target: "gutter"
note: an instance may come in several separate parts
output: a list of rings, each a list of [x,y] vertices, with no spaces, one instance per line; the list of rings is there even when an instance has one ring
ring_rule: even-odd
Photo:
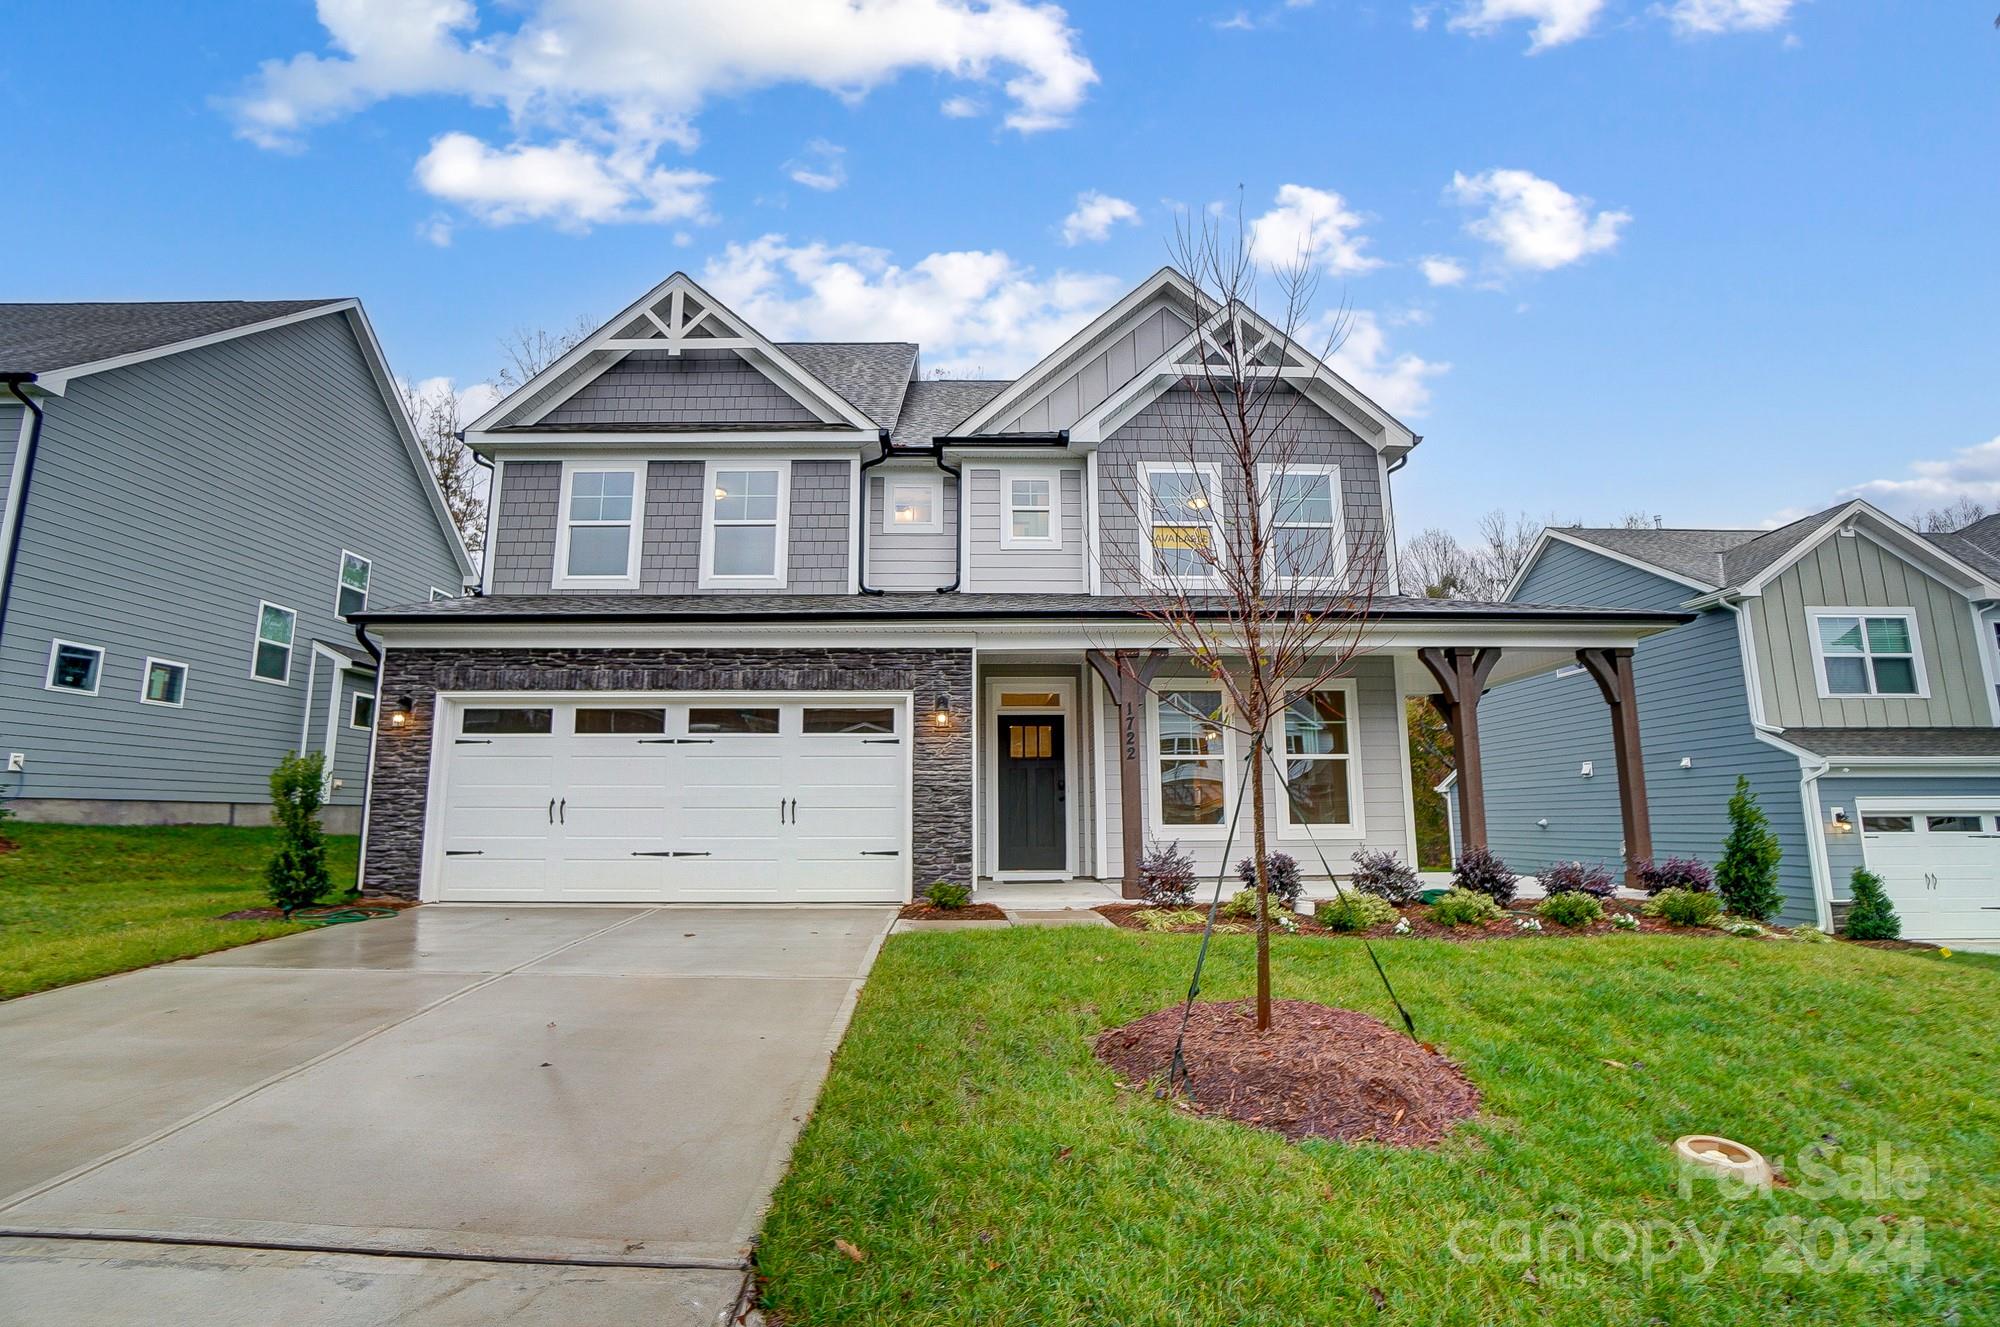
[[[869,596],[884,596],[886,591],[868,585],[866,579],[869,493],[866,471],[894,458],[928,456],[937,468],[952,479],[954,485],[956,522],[952,538],[954,573],[950,583],[936,588],[935,593],[945,594],[958,592],[962,578],[962,528],[966,513],[967,497],[964,493],[961,470],[944,459],[944,448],[951,440],[936,437],[929,446],[897,448],[890,443],[890,430],[882,429],[879,433],[880,453],[860,463],[861,483],[859,533],[857,541],[858,593]],[[1067,431],[1063,430],[1061,445],[1067,446]]]
[[[1032,446],[1044,446],[1067,449],[1070,444],[1070,431],[1066,428],[1059,430],[999,434],[947,435],[935,437],[932,442],[933,448],[941,449],[948,446],[991,447],[1002,448]]]
[[[987,596],[966,596],[958,601],[963,606],[898,613],[893,611],[861,612],[852,604],[807,608],[759,608],[751,612],[707,610],[650,614],[628,610],[532,610],[517,612],[392,612],[359,614],[350,619],[359,628],[384,624],[464,627],[488,625],[618,623],[665,625],[701,623],[767,623],[859,618],[869,622],[984,620],[1113,620],[1145,622],[1148,615],[1139,607],[1121,606],[1126,596],[1106,596],[1103,607],[1067,603],[1043,608],[1010,607],[1003,609],[971,602]],[[1572,611],[1494,605],[1496,611],[1449,613],[1434,610],[1402,611],[1376,608],[1369,613],[1371,621],[1543,622],[1556,621],[1595,626],[1673,626],[1692,620],[1687,614],[1651,610],[1615,615],[1580,615]],[[1219,606],[1208,615],[1226,618],[1229,609]]]
[[[0,381],[28,412],[30,421],[25,441],[18,447],[9,483],[4,520],[8,528],[4,563],[0,565],[0,637],[4,632],[32,480],[45,418],[44,409],[25,392],[24,386],[38,381],[34,372],[0,372]]]

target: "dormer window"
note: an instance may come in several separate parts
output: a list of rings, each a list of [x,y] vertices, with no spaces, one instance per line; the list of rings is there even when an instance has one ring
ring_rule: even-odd
[[[890,476],[884,481],[885,497],[883,516],[883,533],[940,533],[943,528],[942,479],[936,475]]]
[[[787,538],[789,462],[754,463],[710,461],[706,467],[703,536],[700,569],[700,586],[715,589],[752,589],[783,588],[787,582]]]
[[[645,464],[578,462],[564,462],[562,518],[557,545],[553,584],[559,588],[638,588],[639,581],[640,513],[643,509]]]

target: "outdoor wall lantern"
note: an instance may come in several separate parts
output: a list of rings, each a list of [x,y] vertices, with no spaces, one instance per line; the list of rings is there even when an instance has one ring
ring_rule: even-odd
[[[1838,834],[1852,831],[1852,823],[1845,809],[1841,807],[1831,807],[1830,812],[1830,829]]]
[[[393,728],[402,728],[408,726],[411,720],[413,708],[413,699],[406,696],[400,699],[388,715],[388,723]]]
[[[948,693],[938,693],[935,700],[933,717],[935,725],[942,727],[948,726],[951,722],[952,712],[951,699]]]

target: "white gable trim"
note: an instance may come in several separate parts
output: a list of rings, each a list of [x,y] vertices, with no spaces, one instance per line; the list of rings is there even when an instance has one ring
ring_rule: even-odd
[[[2000,586],[1941,547],[1909,531],[1907,527],[1865,501],[1856,500],[1843,507],[1813,533],[1737,589],[1748,595],[1760,594],[1763,588],[1831,537],[1850,527],[1906,561],[1929,564],[1947,573],[1938,577],[1968,599],[2000,598]]]
[[[1698,591],[1709,592],[1717,589],[1715,585],[1702,582],[1628,554],[1608,548],[1554,529],[1545,528],[1538,537],[1525,560],[1500,595],[1501,601],[1512,601],[1551,541],[1558,541],[1615,562],[1637,569]]]

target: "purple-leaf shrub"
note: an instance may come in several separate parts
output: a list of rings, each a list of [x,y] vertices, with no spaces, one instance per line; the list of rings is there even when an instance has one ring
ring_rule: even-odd
[[[1352,881],[1354,888],[1399,906],[1415,904],[1421,891],[1419,877],[1412,866],[1404,862],[1391,850],[1375,851],[1362,850],[1354,853],[1351,858],[1355,865]]]
[[[1537,878],[1546,894],[1552,896],[1564,893],[1581,893],[1601,900],[1612,896],[1616,890],[1612,874],[1604,866],[1576,861],[1555,862],[1538,873]]]
[[[1709,892],[1714,886],[1713,873],[1707,865],[1693,857],[1669,856],[1653,860],[1643,860],[1635,863],[1637,879],[1641,887],[1649,895],[1656,895],[1665,889],[1674,888],[1698,892]]]
[[[1272,895],[1287,911],[1297,911],[1303,892],[1303,883],[1298,862],[1290,854],[1274,853],[1266,858],[1268,883]],[[1248,887],[1255,889],[1256,873],[1253,859],[1246,858],[1238,863],[1237,869],[1240,880]]]
[[[1513,900],[1519,878],[1489,849],[1483,846],[1467,848],[1455,862],[1453,879],[1455,887],[1486,895],[1502,907]]]
[[[1196,885],[1196,864],[1192,856],[1181,851],[1177,840],[1165,845],[1155,842],[1143,853],[1139,865],[1139,887],[1141,898],[1152,905],[1165,907],[1186,907],[1191,903]]]

